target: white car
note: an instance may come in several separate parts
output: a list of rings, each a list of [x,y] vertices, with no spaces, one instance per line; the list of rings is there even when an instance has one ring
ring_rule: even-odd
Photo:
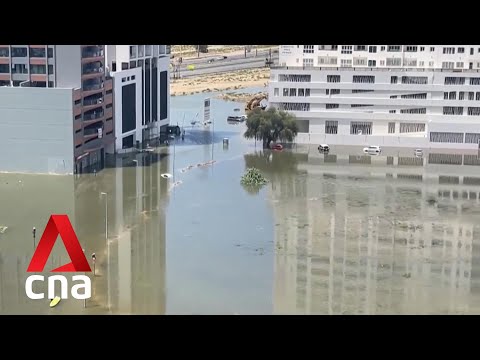
[[[380,153],[381,151],[381,150],[380,146],[369,146],[364,148],[363,149],[364,153]]]

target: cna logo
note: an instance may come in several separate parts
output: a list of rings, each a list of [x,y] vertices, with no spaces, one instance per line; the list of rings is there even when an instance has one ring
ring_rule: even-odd
[[[37,247],[35,251],[28,267],[27,272],[42,272],[44,269],[59,234],[63,242],[70,258],[71,262],[50,271],[53,272],[90,272],[91,268],[86,258],[70,221],[67,215],[51,215]],[[80,300],[84,300],[91,297],[91,282],[89,277],[85,275],[73,275],[72,280],[79,283],[72,286],[71,291],[71,296],[76,299]],[[55,296],[55,282],[59,281],[61,285],[61,292],[60,296],[63,300],[68,298],[68,281],[66,277],[62,275],[53,275],[48,277],[48,297],[52,300]],[[31,275],[26,279],[25,288],[26,294],[31,300],[44,299],[45,293],[34,293],[32,284],[36,281],[44,282],[46,278],[42,275]],[[79,289],[83,289],[80,294]]]

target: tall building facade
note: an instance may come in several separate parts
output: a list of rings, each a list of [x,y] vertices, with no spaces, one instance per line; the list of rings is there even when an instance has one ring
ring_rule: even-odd
[[[114,80],[116,112],[116,150],[126,150],[150,143],[166,135],[169,122],[169,101],[170,97],[169,82],[170,46],[166,45],[107,45],[107,70]]]
[[[5,147],[4,157],[0,159],[1,169],[5,171],[72,173],[79,173],[104,167],[105,153],[114,151],[114,124],[112,79],[105,75],[105,45],[0,45],[0,124],[1,142],[0,149]]]
[[[316,143],[444,148],[478,149],[480,145],[480,45],[281,45],[279,51],[279,66],[272,67],[269,89],[269,101],[272,106],[294,113],[298,119],[299,131],[298,143]]]

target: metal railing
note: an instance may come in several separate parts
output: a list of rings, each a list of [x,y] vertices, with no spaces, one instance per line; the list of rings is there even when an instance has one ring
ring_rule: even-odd
[[[95,99],[87,99],[83,101],[83,105],[86,106],[100,104],[104,103],[103,102],[103,96]]]
[[[87,121],[90,120],[98,119],[104,116],[104,112],[102,111],[98,112],[94,112],[89,114],[84,114],[83,119]]]
[[[83,69],[83,73],[84,75],[88,74],[97,73],[103,73],[103,67],[97,67],[95,68],[85,68]]]
[[[93,84],[83,85],[83,89],[84,91],[88,91],[102,89],[104,87],[103,83],[99,83],[97,84]]]

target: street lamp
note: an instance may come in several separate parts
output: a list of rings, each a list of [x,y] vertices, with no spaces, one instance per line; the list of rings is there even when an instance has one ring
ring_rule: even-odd
[[[100,194],[105,196],[105,238],[107,241],[108,237],[108,194],[105,192],[101,192]]]
[[[107,295],[108,301],[107,299],[108,304],[107,304],[109,311],[110,309],[110,272],[109,257],[109,253],[108,232],[108,194],[105,192],[101,192],[100,194],[105,196],[105,233],[107,256],[107,267],[108,271],[107,276],[107,283],[108,287],[107,291]]]

